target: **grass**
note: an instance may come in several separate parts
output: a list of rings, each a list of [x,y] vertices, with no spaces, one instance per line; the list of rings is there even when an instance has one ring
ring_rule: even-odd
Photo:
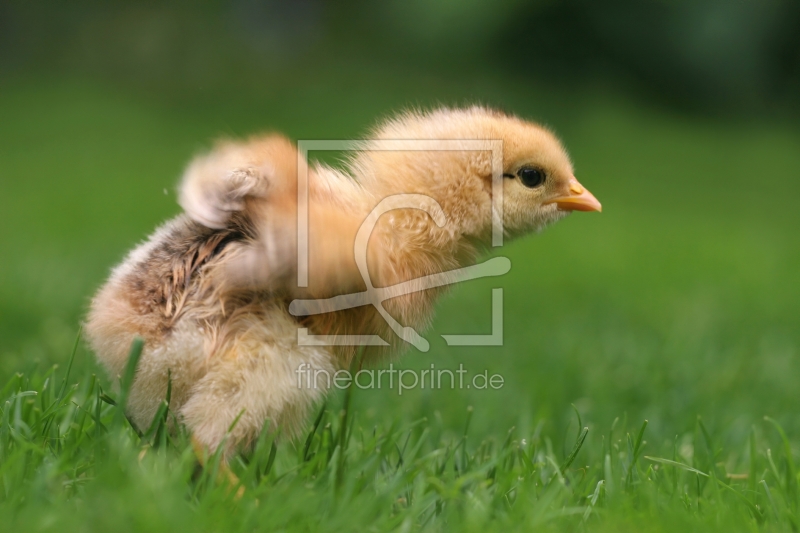
[[[797,197],[800,193],[800,132],[792,125],[679,116],[600,93],[557,94],[513,80],[484,77],[468,86],[434,77],[407,76],[378,69],[362,71],[362,85],[331,68],[276,80],[258,91],[236,87],[227,94],[192,92],[181,98],[150,94],[95,81],[49,77],[5,80],[0,96],[0,342],[0,522],[8,529],[26,531],[495,530],[671,531],[676,530],[797,530],[799,503],[797,465],[800,436],[797,395],[800,300]],[[76,336],[87,299],[119,257],[162,220],[176,212],[173,184],[189,156],[218,134],[242,135],[270,125],[297,138],[344,138],[360,134],[374,118],[408,103],[461,102],[478,98],[553,124],[569,146],[580,178],[604,203],[603,215],[575,215],[537,237],[512,243],[498,251],[513,261],[509,275],[460,285],[442,303],[430,333],[431,352],[411,352],[394,365],[405,369],[454,368],[501,374],[506,382],[500,390],[353,390],[332,395],[297,443],[263,436],[254,450],[233,464],[247,491],[239,502],[215,478],[212,467],[198,471],[186,434],[163,430],[172,415],[165,407],[151,428],[139,435],[122,415],[125,387],[115,388]],[[490,333],[491,289],[504,288],[504,346],[448,348],[439,334]]]
[[[590,430],[582,425],[580,412],[575,409],[577,435],[565,457],[540,423],[530,434],[514,429],[475,442],[470,431],[472,408],[465,410],[463,431],[443,434],[440,425],[428,419],[364,424],[357,411],[348,412],[348,398],[356,388],[347,389],[342,403],[323,406],[302,443],[283,443],[265,431],[252,451],[237,458],[233,465],[246,491],[240,500],[227,484],[215,482],[220,457],[214,457],[203,470],[198,467],[185,431],[167,431],[169,395],[148,430],[132,428],[121,409],[143,345],[135,343],[117,401],[110,397],[94,374],[74,382],[69,377],[76,349],[63,376],[56,369],[15,376],[2,388],[3,404],[0,432],[0,476],[4,486],[0,516],[11,528],[25,530],[215,531],[284,530],[338,531],[342,529],[456,531],[555,529],[615,529],[622,522],[630,527],[680,527],[769,529],[796,528],[800,498],[791,444],[779,422],[765,418],[770,434],[762,438],[754,427],[742,450],[721,450],[699,417],[690,438],[699,446],[688,459],[677,436],[668,457],[645,456],[647,420],[638,429],[616,419],[594,449],[583,450]]]

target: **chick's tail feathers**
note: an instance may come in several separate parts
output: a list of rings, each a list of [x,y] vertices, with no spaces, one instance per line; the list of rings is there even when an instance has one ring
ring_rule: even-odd
[[[195,159],[185,173],[179,190],[179,203],[193,220],[211,229],[226,229],[244,219],[255,232],[255,236],[237,244],[237,250],[221,263],[217,274],[220,284],[232,289],[273,290],[305,295],[326,296],[364,287],[355,259],[355,245],[356,235],[364,217],[337,204],[339,190],[313,169],[309,169],[309,193],[308,217],[298,216],[297,190],[298,172],[298,153],[292,143],[281,136],[262,136],[242,143],[222,142],[212,151]],[[308,271],[307,287],[298,287],[298,270],[302,268]],[[371,269],[378,255],[376,246],[371,245],[369,251]],[[298,224],[302,224],[301,241],[298,247]],[[306,259],[299,259],[298,248]]]
[[[185,172],[179,187],[178,202],[192,219],[208,228],[221,229],[227,227],[230,220],[235,214],[244,212],[261,202],[282,203],[289,201],[294,193],[297,173],[297,153],[290,141],[278,135],[269,135],[254,138],[244,143],[222,141],[210,152],[194,158]]]

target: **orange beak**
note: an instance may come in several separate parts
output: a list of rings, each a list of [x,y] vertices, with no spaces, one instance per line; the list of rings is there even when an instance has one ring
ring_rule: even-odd
[[[594,211],[598,212],[602,211],[601,203],[573,177],[570,179],[569,186],[571,194],[555,198],[544,202],[544,205],[555,203],[559,209],[567,211]]]

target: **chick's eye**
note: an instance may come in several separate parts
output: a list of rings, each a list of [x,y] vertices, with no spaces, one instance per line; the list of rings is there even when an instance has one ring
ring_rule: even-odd
[[[542,170],[534,168],[523,168],[517,173],[523,185],[529,188],[534,188],[543,184],[545,180],[545,175]]]

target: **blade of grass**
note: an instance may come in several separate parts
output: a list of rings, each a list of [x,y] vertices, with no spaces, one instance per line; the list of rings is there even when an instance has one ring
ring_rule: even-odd
[[[757,462],[756,437],[755,432],[755,427],[752,427],[749,435],[749,452],[750,458],[749,467],[748,486],[753,499],[752,503],[757,503],[756,482],[757,471],[758,467]]]
[[[137,367],[143,351],[144,343],[143,339],[136,337],[133,341],[130,350],[126,366],[123,374],[120,379],[120,391],[118,403],[119,407],[115,416],[115,422],[117,422],[124,416],[127,405],[127,401],[134,380]]]
[[[780,435],[783,443],[785,458],[787,466],[786,475],[786,490],[790,505],[794,511],[797,507],[797,475],[790,442],[781,425],[775,420],[769,417],[764,417],[764,419],[775,427]]]
[[[574,461],[577,455],[582,447],[587,436],[589,431],[589,427],[584,427],[578,436],[572,450],[559,469],[559,471],[563,474],[569,467]]]
[[[304,445],[302,457],[303,461],[308,461],[309,459],[310,450],[313,439],[320,425],[325,414],[326,407],[326,403],[324,401],[309,433]]]
[[[73,365],[82,334],[82,326],[79,327],[70,357],[65,375],[63,380],[56,400],[60,401],[63,397],[64,393],[66,389],[69,378]]]
[[[643,458],[650,461],[659,463],[679,468],[699,475],[705,477],[709,477],[709,475],[697,469],[682,463],[668,459],[646,456]]]

